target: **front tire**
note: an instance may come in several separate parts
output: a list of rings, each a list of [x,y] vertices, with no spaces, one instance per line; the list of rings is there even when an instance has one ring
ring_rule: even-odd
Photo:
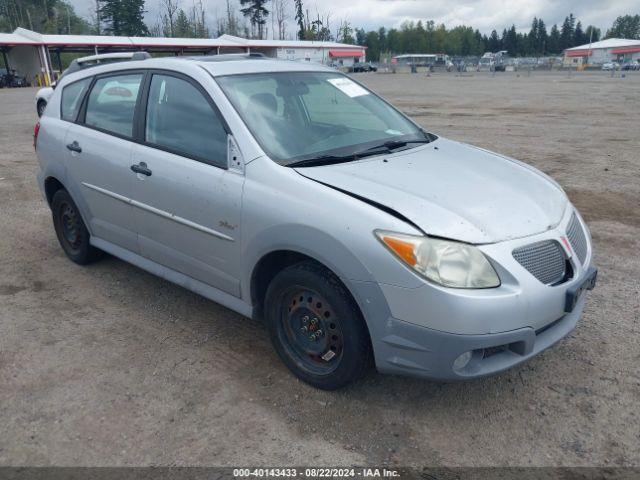
[[[283,362],[297,377],[315,387],[326,390],[338,389],[357,380],[365,373],[371,362],[371,349],[369,335],[363,318],[355,303],[338,278],[331,272],[313,261],[305,261],[286,268],[277,274],[268,287],[265,299],[265,318],[272,343]]]
[[[90,235],[83,221],[78,208],[69,194],[66,190],[58,190],[53,197],[51,205],[54,226],[57,237],[60,244],[67,257],[77,264],[84,265],[88,264],[100,258],[102,252],[94,247],[90,243]]]

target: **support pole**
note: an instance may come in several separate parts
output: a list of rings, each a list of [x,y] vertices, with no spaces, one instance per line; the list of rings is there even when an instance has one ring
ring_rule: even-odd
[[[5,67],[8,73],[10,69],[9,61],[8,63],[8,58],[6,54],[6,48],[2,48],[2,54]]]
[[[45,46],[45,51],[47,60],[48,70],[49,68],[50,81],[51,83],[55,81],[54,69],[53,68],[53,63],[51,59],[49,48]]]

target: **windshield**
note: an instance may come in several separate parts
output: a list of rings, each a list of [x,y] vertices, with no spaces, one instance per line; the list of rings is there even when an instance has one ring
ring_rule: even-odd
[[[377,96],[342,74],[330,72],[281,72],[222,76],[215,78],[259,143],[271,158],[282,165],[287,165],[313,158],[335,156],[345,157],[375,146],[391,142],[422,142],[429,139],[422,130]]]

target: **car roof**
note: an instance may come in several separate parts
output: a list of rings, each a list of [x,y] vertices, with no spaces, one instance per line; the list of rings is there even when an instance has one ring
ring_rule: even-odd
[[[149,69],[164,69],[178,72],[187,73],[195,68],[204,70],[214,77],[226,75],[281,72],[324,72],[339,74],[336,70],[318,63],[303,61],[281,60],[260,56],[244,54],[222,54],[222,55],[188,57],[171,57],[149,58],[142,60],[135,60],[100,64],[71,73],[63,75],[60,79],[61,83],[66,84],[95,75],[128,70]]]
[[[335,70],[318,63],[303,61],[280,60],[253,54],[223,54],[219,55],[184,57],[172,57],[150,58],[143,60],[136,60],[98,65],[84,71],[90,70],[99,73],[136,68],[158,68],[183,71],[187,63],[201,67],[213,76],[255,73],[278,72],[311,71],[324,71],[336,73]]]
[[[242,58],[226,61],[212,61],[204,59],[195,60],[198,64],[212,75],[217,76],[239,74],[282,72],[314,71],[319,72],[326,71],[336,73],[335,70],[318,63],[307,62],[303,61],[281,60],[266,58],[259,59],[253,59]]]

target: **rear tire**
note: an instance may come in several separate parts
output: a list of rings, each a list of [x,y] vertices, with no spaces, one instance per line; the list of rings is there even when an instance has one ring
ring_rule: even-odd
[[[39,100],[37,104],[37,113],[38,117],[42,117],[43,114],[47,105],[47,102],[43,100]]]
[[[272,343],[283,362],[299,379],[315,387],[326,390],[334,390],[350,384],[364,375],[371,362],[371,348],[369,335],[363,318],[357,306],[338,278],[331,272],[313,261],[305,261],[286,268],[276,275],[267,289],[265,300],[265,318]]]
[[[83,221],[78,208],[69,194],[66,190],[61,189],[54,194],[51,205],[54,228],[59,242],[63,250],[69,259],[78,264],[85,265],[97,260],[102,257],[102,252],[94,247],[90,243],[90,235]]]

